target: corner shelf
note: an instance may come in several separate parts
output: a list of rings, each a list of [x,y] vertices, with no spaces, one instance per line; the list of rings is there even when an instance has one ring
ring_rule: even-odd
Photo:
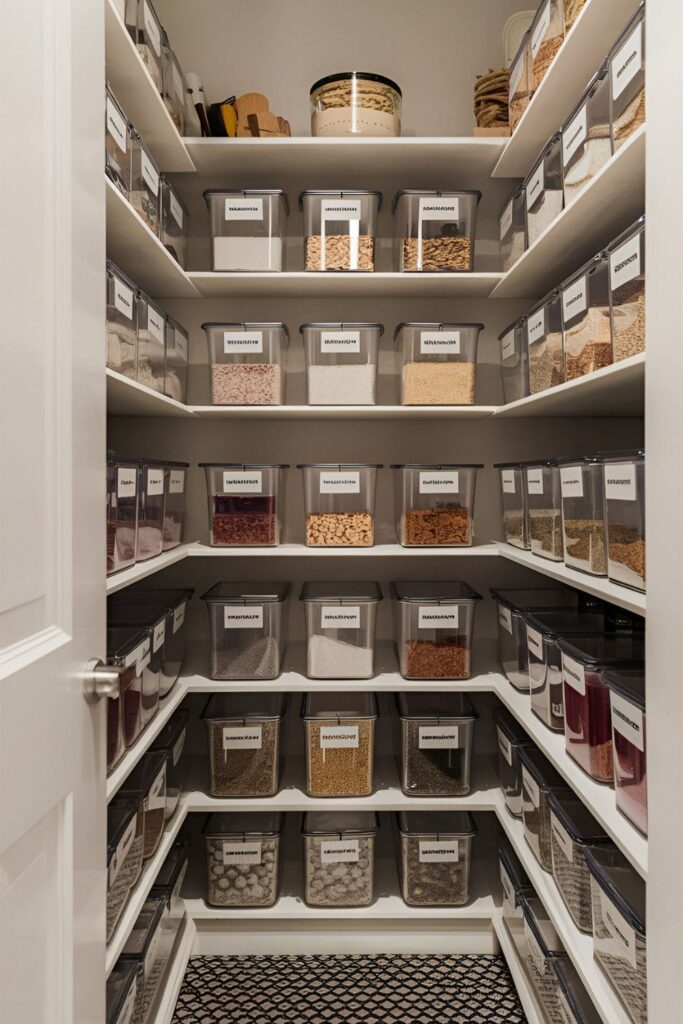
[[[115,593],[143,579],[155,574],[172,565],[185,559],[188,555],[192,544],[183,544],[158,556],[135,564],[129,568],[107,577],[106,582],[106,590],[107,594]]]
[[[359,420],[363,421],[390,420],[437,420],[466,419],[475,420],[487,418],[497,412],[498,406],[421,406],[399,405],[358,405],[352,406],[334,405],[283,405],[279,406],[194,406],[188,407],[192,413],[203,419],[230,419],[267,421],[300,420]]]
[[[107,367],[106,373],[107,395],[107,415],[118,415],[168,417],[190,417],[195,414],[190,407],[161,393],[154,391]]]
[[[377,298],[390,297],[413,298],[488,298],[503,278],[503,274],[495,272],[445,273],[359,272],[353,273],[290,271],[255,273],[192,271],[187,276],[202,297],[211,298],[225,297],[232,298],[252,297],[263,298],[295,297],[356,298],[368,297]]]
[[[404,557],[413,558],[436,557],[443,558],[496,557],[499,552],[496,544],[482,544],[469,547],[436,547],[432,548],[406,547],[393,543],[380,543],[370,547],[310,547],[303,544],[290,543],[261,547],[214,547],[201,543],[189,545],[188,556],[193,557],[220,558],[241,557],[255,558],[262,557],[344,557],[359,558]]]

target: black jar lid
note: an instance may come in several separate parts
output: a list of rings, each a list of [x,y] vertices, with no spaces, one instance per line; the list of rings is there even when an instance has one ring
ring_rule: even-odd
[[[402,92],[398,84],[389,78],[375,73],[354,71],[345,71],[326,76],[316,81],[310,88],[310,96],[318,89],[326,85],[349,80],[367,80],[386,85],[396,92],[402,98]]]

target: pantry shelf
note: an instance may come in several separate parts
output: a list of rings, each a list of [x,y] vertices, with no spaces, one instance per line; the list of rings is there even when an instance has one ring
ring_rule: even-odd
[[[518,995],[526,1016],[527,1024],[545,1024],[546,1018],[540,1008],[534,992],[527,975],[519,959],[513,942],[500,912],[496,912],[492,918],[492,925],[516,987]]]
[[[107,378],[107,415],[120,415],[166,417],[172,416],[181,417],[189,417],[194,415],[193,409],[167,396],[154,391],[108,368],[106,372]]]
[[[246,557],[250,558],[265,557],[352,557],[356,558],[397,557],[422,558],[431,556],[440,558],[461,557],[496,557],[499,553],[497,544],[485,544],[458,548],[428,547],[403,547],[397,544],[377,544],[371,547],[310,547],[303,544],[288,543],[272,546],[256,547],[212,547],[201,543],[189,544],[188,556],[193,557]]]
[[[233,298],[252,297],[267,298],[292,297],[359,298],[369,296],[375,298],[398,297],[443,298],[488,298],[503,278],[502,274],[493,272],[451,273],[407,273],[391,272],[357,273],[313,272],[298,271],[270,273],[194,272],[189,273],[188,277],[201,296],[208,298],[228,297]]]
[[[198,291],[183,270],[112,182],[105,177],[106,193],[106,224],[108,256],[141,288],[159,299],[171,297],[182,298],[198,297]]]
[[[638,7],[639,0],[588,0],[557,54],[521,119],[493,171],[493,177],[523,177],[532,170],[532,164],[547,141],[561,126],[592,76],[604,61],[605,55]]]
[[[180,136],[152,79],[112,0],[105,0],[105,36],[106,74],[113,91],[126,116],[142,136],[162,171],[194,171],[195,167],[184,142]]]
[[[551,288],[558,285],[567,274],[579,267],[643,213],[645,200],[645,148],[646,130],[643,124],[607,162],[578,196],[517,260],[493,291],[490,297],[500,299],[534,296],[540,298]]]
[[[188,408],[193,414],[206,419],[273,420],[303,419],[308,420],[406,420],[485,419],[498,411],[497,406],[435,406],[379,405],[370,406],[290,405],[275,406],[193,406]]]
[[[145,561],[137,563],[129,568],[113,575],[108,577],[106,581],[106,590],[108,594],[115,593],[184,559],[188,556],[191,544],[184,544]]]

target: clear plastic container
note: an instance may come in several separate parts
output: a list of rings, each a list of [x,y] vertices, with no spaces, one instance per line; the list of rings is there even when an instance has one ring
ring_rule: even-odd
[[[399,323],[394,334],[401,373],[400,396],[402,405],[473,405],[475,400],[478,339],[484,324],[448,323],[411,323]]]
[[[563,184],[561,138],[559,131],[553,136],[545,147],[533,169],[524,182],[527,245],[531,246],[555,220],[563,210]]]
[[[604,477],[605,505],[607,528],[607,568],[609,578],[615,582],[643,592],[646,588],[645,487],[645,453],[643,449],[602,454]]]
[[[471,657],[476,606],[482,596],[465,583],[457,581],[437,581],[423,582],[397,582],[391,584],[396,618],[395,634],[401,675],[407,679],[457,680],[471,678]]]
[[[278,899],[279,879],[281,871],[280,842],[284,816],[274,812],[256,813],[233,813],[211,814],[203,830],[207,855],[207,903],[212,906],[225,907],[270,907]]]
[[[397,537],[401,546],[443,546],[454,547],[471,546],[473,541],[473,513],[477,473],[484,465],[438,464],[393,464],[395,488],[395,508]]]
[[[511,63],[508,90],[508,116],[511,134],[514,132],[520,120],[530,101],[530,32],[526,31],[523,37],[516,54]]]
[[[286,640],[286,610],[290,587],[289,583],[253,582],[249,583],[223,582],[217,584],[202,596],[208,610],[210,633],[210,679],[246,679],[263,680],[276,678],[281,674]]]
[[[117,962],[106,980],[106,1024],[131,1024],[132,1020],[136,994],[136,982],[137,972],[134,965]]]
[[[280,543],[283,531],[284,486],[285,480],[283,470],[290,468],[284,464],[225,464],[199,463],[200,468],[205,468],[208,504],[210,546],[274,546]]]
[[[178,60],[170,45],[167,33],[163,29],[162,40],[163,78],[163,99],[167,110],[180,135],[184,136],[184,117],[186,92],[184,76]]]
[[[555,958],[551,965],[559,986],[558,999],[558,1006],[563,1024],[602,1024],[602,1019],[583,984],[577,971],[570,958]]]
[[[161,554],[163,547],[165,467],[163,461],[141,461],[140,466],[137,536],[136,545],[136,561],[142,561]]]
[[[477,211],[481,193],[476,191],[403,190],[396,194],[393,205],[397,270],[431,272],[468,272],[473,270]]]
[[[156,392],[163,393],[165,380],[165,345],[166,315],[159,306],[141,291],[137,292],[138,309],[137,382]]]
[[[131,155],[131,182],[129,196],[130,203],[150,229],[157,236],[159,232],[160,189],[160,174],[155,161],[139,133],[133,128],[131,135],[132,146]]]
[[[593,946],[594,956],[617,993],[633,1024],[647,1024],[647,953],[646,930],[646,884],[622,854],[613,846],[589,850],[586,858],[590,872],[593,919]]]
[[[166,678],[163,673],[164,665],[164,652],[166,628],[166,608],[162,606],[129,604],[124,602],[107,604],[107,624],[109,628],[128,627],[133,631],[142,631],[150,640],[148,671],[159,678],[158,689],[160,699],[167,691]]]
[[[526,324],[526,316],[507,326],[498,338],[500,345],[500,361],[504,403],[508,404],[530,395],[528,343]]]
[[[270,693],[217,693],[210,698],[201,716],[206,723],[208,744],[209,795],[218,798],[262,798],[275,796],[279,788],[284,757],[281,740],[281,724],[286,704],[284,694]]]
[[[143,862],[144,824],[143,798],[141,793],[133,794],[117,794],[107,805],[107,849],[106,942],[110,941],[132,889],[140,877]]]
[[[310,797],[360,797],[372,795],[374,789],[374,749],[377,702],[373,693],[338,693],[321,691],[306,694],[302,714],[305,729],[307,778],[306,791]]]
[[[165,462],[164,467],[164,504],[162,550],[170,550],[180,545],[184,538],[184,531],[186,507],[186,477],[189,463],[177,462]]]
[[[477,714],[466,694],[443,694],[401,693],[396,695],[396,703],[400,726],[400,747],[399,770],[402,791],[408,796],[427,797],[453,797],[467,795],[470,791],[471,764],[474,728]]]
[[[374,544],[374,513],[377,471],[384,467],[380,464],[352,463],[337,464],[328,463],[298,464],[297,468],[303,471],[304,498],[306,521],[306,546],[345,547],[368,547]]]
[[[300,205],[303,211],[304,253],[304,266],[306,271],[374,271],[377,217],[382,204],[382,194],[376,191],[356,190],[317,190],[301,192]]]
[[[127,199],[130,189],[131,161],[131,146],[130,125],[123,111],[107,83],[105,102],[105,169],[107,176]]]
[[[552,873],[551,824],[549,795],[551,791],[563,791],[570,792],[564,780],[543,754],[533,746],[521,748],[520,752],[522,771],[522,815],[525,839],[539,862],[546,872]]]
[[[170,589],[133,589],[118,592],[108,598],[108,607],[122,607],[145,606],[157,610],[165,612],[164,642],[161,648],[162,657],[159,686],[161,699],[170,691],[178,678],[185,654],[186,631],[184,627],[187,604],[193,595],[193,590],[188,588]]]
[[[572,918],[579,930],[589,933],[592,929],[590,875],[585,854],[594,847],[613,845],[602,828],[594,819],[581,800],[571,792],[555,791],[549,794],[551,813],[551,841],[553,878]]]
[[[367,72],[351,71],[326,76],[314,83],[310,90],[312,136],[400,136],[402,93],[396,82],[381,75]]]
[[[494,710],[494,720],[497,732],[498,754],[498,771],[500,784],[507,807],[511,814],[519,818],[522,814],[522,777],[520,752],[523,747],[534,746],[532,741],[514,717],[506,708],[499,707]]]
[[[524,918],[521,903],[522,896],[526,895],[533,896],[535,892],[526,872],[506,835],[500,834],[497,841],[499,872],[503,896],[502,907],[502,916],[510,934],[514,937],[515,933],[522,931]]]
[[[209,212],[212,247],[212,271],[240,272],[282,271],[284,263],[284,251],[287,220],[289,209],[286,195],[282,190],[262,189],[244,189],[230,191],[208,190],[203,193]]]
[[[281,405],[284,400],[284,352],[289,337],[286,325],[281,322],[234,323],[202,323],[208,345],[211,380],[212,405]]]
[[[153,6],[150,0],[127,0],[126,7],[126,24],[147,69],[159,93],[162,93],[162,80],[163,76],[162,59],[162,39],[163,29]]]
[[[119,686],[123,696],[123,728],[126,747],[131,747],[143,729],[157,712],[159,701],[159,672],[154,670],[151,662],[152,630],[148,627],[141,628],[121,626],[107,629],[107,663],[126,670],[120,677]]]
[[[506,677],[517,690],[528,692],[530,686],[525,612],[550,608],[576,607],[578,603],[578,593],[565,587],[543,589],[491,590],[491,596],[497,601],[498,643],[498,654],[500,666]]]
[[[581,98],[562,127],[562,162],[564,174],[564,200],[567,207],[588,184],[612,155],[612,144],[610,134],[610,119],[608,69],[606,63],[592,79]]]
[[[106,708],[106,770],[108,776],[122,757],[126,748],[124,733],[124,718],[123,711],[124,705],[125,687],[120,678],[115,696],[105,698]],[[130,686],[130,678],[127,682]]]
[[[377,368],[380,339],[385,330],[381,323],[340,323],[316,322],[301,324],[306,364],[307,386],[307,401],[309,405],[374,405],[376,401]]]
[[[607,542],[604,506],[604,487],[602,465],[596,457],[588,456],[584,458],[558,460],[560,465],[562,505],[564,565],[598,576],[605,576],[607,572]]]
[[[161,208],[160,239],[165,247],[182,268],[187,268],[187,254],[189,223],[189,215],[187,209],[177,195],[166,177],[162,173],[161,178]]]
[[[614,778],[617,808],[642,832],[647,835],[647,754],[646,731],[645,674],[641,669],[620,669],[604,672],[602,678],[610,693]]]
[[[144,834],[143,859],[147,860],[155,853],[164,830],[166,818],[166,781],[167,751],[163,750],[147,751],[143,756],[127,778],[122,792],[141,792],[143,797]]]
[[[526,464],[529,544],[532,553],[549,560],[561,562],[563,558],[563,543],[560,469],[556,460],[546,460],[542,462]]]
[[[370,679],[374,674],[375,632],[378,605],[383,596],[380,586],[374,582],[305,582],[299,597],[304,603],[307,645],[307,677],[315,679]]]
[[[595,257],[562,284],[562,315],[566,381],[572,380],[612,364],[613,360],[610,309],[610,284],[608,259],[604,251]]]
[[[613,749],[609,691],[602,679],[602,672],[606,669],[641,667],[644,660],[644,635],[640,632],[565,639],[558,639],[558,645],[562,654],[565,712],[565,743],[568,754],[596,781],[613,784]]]
[[[645,217],[643,216],[611,243],[608,249],[609,258],[613,356],[615,362],[637,355],[645,350]]]
[[[149,897],[144,904],[123,949],[120,960],[125,963],[130,963],[136,966],[136,995],[133,1016],[133,1024],[150,1024],[152,1017],[151,1011],[165,974],[171,951],[165,935],[168,927],[166,902],[163,897]]]
[[[189,338],[187,330],[171,316],[167,315],[165,335],[166,341],[165,364],[164,394],[178,402],[185,403],[187,396],[187,389],[189,354]]]
[[[182,757],[185,746],[189,716],[189,710],[181,708],[177,710],[152,744],[151,751],[163,751],[167,756],[166,769],[165,822],[169,821],[175,813],[183,790],[186,776],[187,758]]]
[[[153,898],[165,898],[169,917],[179,924],[185,916],[185,904],[181,895],[183,883],[188,869],[190,844],[188,840],[181,838],[173,844],[164,861],[158,873],[149,895]]]
[[[374,900],[375,847],[378,824],[376,815],[371,812],[318,812],[307,812],[303,824],[303,837],[305,864],[304,899],[309,907],[362,907],[371,905]]]
[[[561,294],[556,289],[531,310],[526,319],[529,384],[529,394],[536,394],[565,382]]]
[[[135,563],[138,505],[138,485],[139,467],[137,461],[116,457],[107,457],[107,545],[106,570],[108,575],[127,568]]]
[[[440,811],[436,812],[400,812],[398,819],[400,842],[399,873],[402,899],[410,906],[463,906],[470,900],[469,886],[472,841],[477,832],[473,819],[467,812]]]
[[[525,551],[530,549],[528,510],[528,502],[526,464],[522,463],[494,463],[494,468],[500,470],[500,478],[503,513],[503,525],[506,542]]]
[[[530,29],[530,69],[531,93],[533,94],[539,86],[564,40],[565,31],[564,20],[564,0],[545,0],[538,8]]]
[[[137,378],[137,288],[110,259],[106,262],[107,313],[107,367],[133,380]]]
[[[509,270],[526,250],[528,246],[526,223],[525,190],[521,185],[512,195],[502,210],[499,220],[499,237],[503,272]]]
[[[538,897],[534,894],[524,894],[521,898],[522,920],[520,928],[515,929],[513,940],[518,957],[532,986],[543,1012],[543,1020],[555,1024],[563,1024],[559,1009],[559,986],[552,968],[555,962],[568,960],[562,943],[544,906]]]
[[[611,51],[609,58],[610,102],[610,120],[612,128],[613,147],[616,152],[645,121],[645,3],[641,3],[638,10]]]

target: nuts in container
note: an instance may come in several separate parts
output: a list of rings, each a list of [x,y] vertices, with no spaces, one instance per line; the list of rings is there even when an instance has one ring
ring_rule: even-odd
[[[402,897],[409,906],[462,906],[469,902],[469,884],[472,840],[476,835],[476,827],[468,812],[402,812],[397,816],[400,839],[399,871]]]
[[[374,508],[377,470],[383,467],[378,464],[348,464],[298,464],[303,474],[306,521],[306,545],[329,547],[368,547],[374,545]]]
[[[300,203],[304,220],[305,258],[305,271],[373,271],[375,259],[375,240],[377,216],[382,204],[382,193],[363,190],[310,190],[300,193]]]
[[[473,269],[474,244],[477,208],[482,193],[477,191],[402,190],[396,194],[393,205],[396,253],[398,271],[439,272],[467,272]]]
[[[350,71],[327,76],[314,83],[310,90],[311,112],[311,136],[399,136],[401,132],[401,113],[402,93],[398,85],[390,79],[374,73]]]
[[[207,858],[207,901],[211,906],[252,907],[271,907],[277,900],[280,857],[280,840],[283,824],[282,813],[258,813],[223,813],[211,815],[204,828]]]
[[[305,903],[315,907],[357,907],[370,905],[374,898],[374,872],[377,819],[373,812],[308,812],[304,820],[303,833],[305,856]]]

